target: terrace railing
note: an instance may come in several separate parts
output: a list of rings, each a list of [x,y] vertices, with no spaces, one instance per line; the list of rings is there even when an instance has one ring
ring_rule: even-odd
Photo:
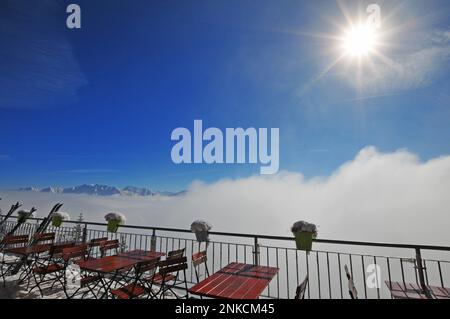
[[[216,272],[231,262],[239,262],[278,267],[279,272],[262,296],[268,298],[293,298],[298,284],[308,275],[308,284],[304,298],[349,298],[347,279],[343,267],[348,266],[360,298],[390,298],[390,293],[385,281],[393,281],[416,284],[420,287],[434,286],[445,287],[450,286],[450,247],[402,244],[316,239],[313,245],[313,250],[309,253],[295,249],[294,238],[253,234],[218,232],[210,232],[211,240],[207,247],[209,273]],[[165,252],[185,247],[188,258],[194,253],[205,249],[205,243],[198,243],[190,230],[184,229],[144,226],[122,225],[117,233],[108,233],[104,223],[68,221],[58,228],[49,226],[48,231],[56,233],[59,241],[73,240],[88,241],[93,238],[106,237],[120,240],[123,250],[143,249]],[[20,227],[16,234],[32,233],[41,219],[34,217]],[[186,273],[187,281],[191,284],[197,283],[194,271],[191,266]],[[3,232],[14,227],[16,221],[10,218],[3,226]]]

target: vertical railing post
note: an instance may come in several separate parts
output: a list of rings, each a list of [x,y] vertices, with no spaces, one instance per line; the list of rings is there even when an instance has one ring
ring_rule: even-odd
[[[152,251],[156,251],[156,231],[154,228],[152,234],[151,238],[150,249]]]
[[[82,234],[82,242],[85,243],[86,243],[87,239],[87,223],[84,223],[84,226]]]
[[[254,237],[254,245],[253,249],[254,257],[254,265],[259,265],[259,250],[258,237]]]
[[[427,297],[428,298],[432,299],[432,297],[426,285],[425,280],[424,272],[426,269],[424,268],[420,248],[415,248],[416,256],[416,260],[417,266],[416,266],[418,273],[419,280],[422,291]]]

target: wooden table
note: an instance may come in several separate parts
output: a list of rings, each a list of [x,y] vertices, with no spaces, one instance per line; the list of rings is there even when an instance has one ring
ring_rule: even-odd
[[[239,263],[231,263],[222,269],[206,279],[190,288],[188,291],[193,294],[212,298],[233,299],[258,299],[262,293],[266,288],[278,272],[278,268]]]
[[[140,260],[141,261],[152,260],[161,257],[165,255],[165,253],[161,252],[152,251],[138,250],[133,250],[124,253],[118,254],[118,256],[123,257]]]
[[[394,282],[386,281],[386,284],[391,293],[392,297],[399,299],[429,299],[422,289],[417,284],[413,283],[408,283]],[[450,288],[431,286],[427,286],[428,289],[432,297],[438,299],[450,299]]]
[[[75,262],[80,267],[80,271],[81,270],[95,273],[99,275],[101,279],[100,281],[102,286],[103,286],[104,292],[100,298],[108,297],[108,293],[112,285],[117,279],[120,274],[120,278],[124,278],[128,275],[121,273],[126,270],[131,270],[138,262],[139,264],[139,259],[118,256],[116,255],[99,258],[82,261]],[[107,279],[107,275],[110,275]]]

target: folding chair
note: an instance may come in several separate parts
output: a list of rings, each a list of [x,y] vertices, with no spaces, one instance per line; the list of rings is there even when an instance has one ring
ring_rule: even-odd
[[[96,275],[83,275],[82,273],[74,274],[78,277],[72,278],[78,281],[79,285],[73,293],[69,295],[67,290],[68,286],[67,281],[67,274],[69,266],[76,261],[89,259],[88,249],[89,245],[87,244],[83,244],[72,247],[64,248],[62,253],[63,257],[64,265],[64,284],[63,288],[65,294],[68,299],[71,299],[80,293],[80,289],[87,288],[88,291],[82,292],[82,299],[90,292],[94,298],[97,299],[97,296],[94,289],[97,287],[101,280],[100,276]]]
[[[184,256],[185,248],[180,249],[171,251],[170,250],[167,254],[167,259],[176,258],[180,258]]]
[[[295,297],[294,299],[304,299],[306,290],[308,283],[308,281],[309,279],[307,274],[306,277],[303,282],[299,285],[297,287]]]
[[[200,282],[200,267],[203,263],[205,272],[204,273],[205,278],[209,277],[209,271],[207,263],[207,253],[206,251],[202,251],[192,255],[192,262],[196,277],[197,283]]]
[[[3,246],[2,253],[2,257],[0,263],[0,275],[2,279],[4,288],[6,285],[6,279],[5,277],[11,274],[10,272],[17,264],[21,259],[21,258],[16,255],[9,253],[11,249],[17,248],[21,248],[25,247],[29,240],[28,235],[20,235],[16,236],[12,235],[7,235],[9,236],[4,237],[1,243],[2,248]]]
[[[154,259],[140,262],[135,266],[134,279],[131,283],[111,291],[113,298],[124,299],[134,299],[147,294],[148,298],[152,298],[156,297],[152,290],[153,281],[141,280],[145,273],[150,273],[150,276],[154,276],[156,270],[159,262],[160,257]]]
[[[40,293],[42,297],[44,296],[42,288],[42,284],[48,282],[52,282],[50,289],[52,289],[56,283],[60,283],[63,288],[65,285],[65,265],[61,262],[61,258],[63,255],[63,250],[66,248],[73,247],[75,243],[68,243],[70,244],[55,245],[50,248],[48,257],[41,257],[37,256],[31,271],[35,284],[29,291],[30,294],[34,289],[38,288]],[[30,282],[29,280],[27,287],[29,286]]]
[[[107,252],[113,250],[115,250],[115,253],[117,256],[120,245],[119,240],[115,239],[115,240],[100,241],[100,251],[101,257],[103,257],[107,256]]]
[[[151,282],[160,286],[160,288],[156,295],[160,295],[163,300],[165,297],[165,292],[171,291],[174,296],[179,299],[178,295],[173,290],[180,283],[184,283],[186,291],[186,295],[184,297],[188,298],[188,291],[186,275],[186,269],[188,268],[187,259],[186,257],[172,257],[158,263],[159,269],[158,273],[153,276],[146,279],[146,280]],[[180,272],[184,273],[183,274],[183,278],[184,279],[180,280]]]
[[[98,250],[102,242],[106,242],[108,239],[107,237],[103,237],[101,238],[97,238],[91,239],[87,245],[88,253],[88,258],[90,259],[95,258],[95,257],[99,251],[100,250]]]
[[[346,276],[348,280],[348,286],[349,292],[351,299],[358,299],[358,293],[354,284],[353,278],[352,277],[348,269],[347,264],[346,266],[345,264],[344,269],[346,273]]]

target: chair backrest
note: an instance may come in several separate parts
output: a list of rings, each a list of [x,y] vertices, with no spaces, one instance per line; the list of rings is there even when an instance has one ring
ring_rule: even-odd
[[[75,243],[65,243],[67,244],[63,244],[53,245],[50,250],[50,256],[53,258],[58,258],[63,257],[63,253],[64,249],[66,249],[75,246]]]
[[[104,242],[108,241],[108,237],[103,237],[101,238],[95,238],[90,240],[88,244],[88,247],[93,248],[91,247],[96,247],[100,246],[102,242]]]
[[[87,248],[88,248],[87,244],[81,244],[83,245],[78,245],[71,247],[63,248],[62,253],[63,259],[65,262],[69,262],[70,260],[77,259],[85,259],[87,256]]]
[[[353,299],[358,299],[357,296],[358,295],[355,285],[354,287],[354,282],[352,277],[346,264],[344,267],[345,273],[346,271],[346,276],[348,280],[348,286],[350,297]]]
[[[170,250],[167,254],[167,259],[173,259],[171,258],[177,259],[183,257],[185,250],[185,248],[180,249],[171,251]]]
[[[152,276],[153,275],[157,268],[160,261],[160,257],[157,257],[157,258],[149,260],[139,262],[135,267],[135,273],[139,275],[142,275],[143,273],[150,272]]]
[[[309,277],[308,279],[308,275],[306,275],[306,277],[303,282],[299,285],[297,287],[296,292],[295,299],[304,299],[305,294],[308,283]]]
[[[207,264],[207,253],[206,251],[202,251],[192,255],[192,262],[196,277],[198,283],[200,280],[200,273],[199,269],[201,264],[204,264],[205,270],[207,277],[209,277],[209,272]]]
[[[119,240],[115,239],[116,240],[109,240],[101,242],[100,243],[100,247],[101,257],[104,257],[109,250],[115,250],[117,255],[118,251],[118,249],[120,246]]]
[[[2,239],[1,244],[8,248],[12,246],[13,246],[17,247],[22,246],[27,243],[28,243],[29,239],[28,235],[7,235]]]
[[[167,259],[158,263],[159,269],[159,273],[164,277],[165,275],[177,272],[177,273],[182,270],[184,271],[188,268],[187,261],[187,257],[180,257],[178,258],[173,258]]]
[[[53,242],[55,239],[55,233],[36,233],[38,234],[34,234],[33,236],[35,243],[40,243],[49,242],[53,243]]]

